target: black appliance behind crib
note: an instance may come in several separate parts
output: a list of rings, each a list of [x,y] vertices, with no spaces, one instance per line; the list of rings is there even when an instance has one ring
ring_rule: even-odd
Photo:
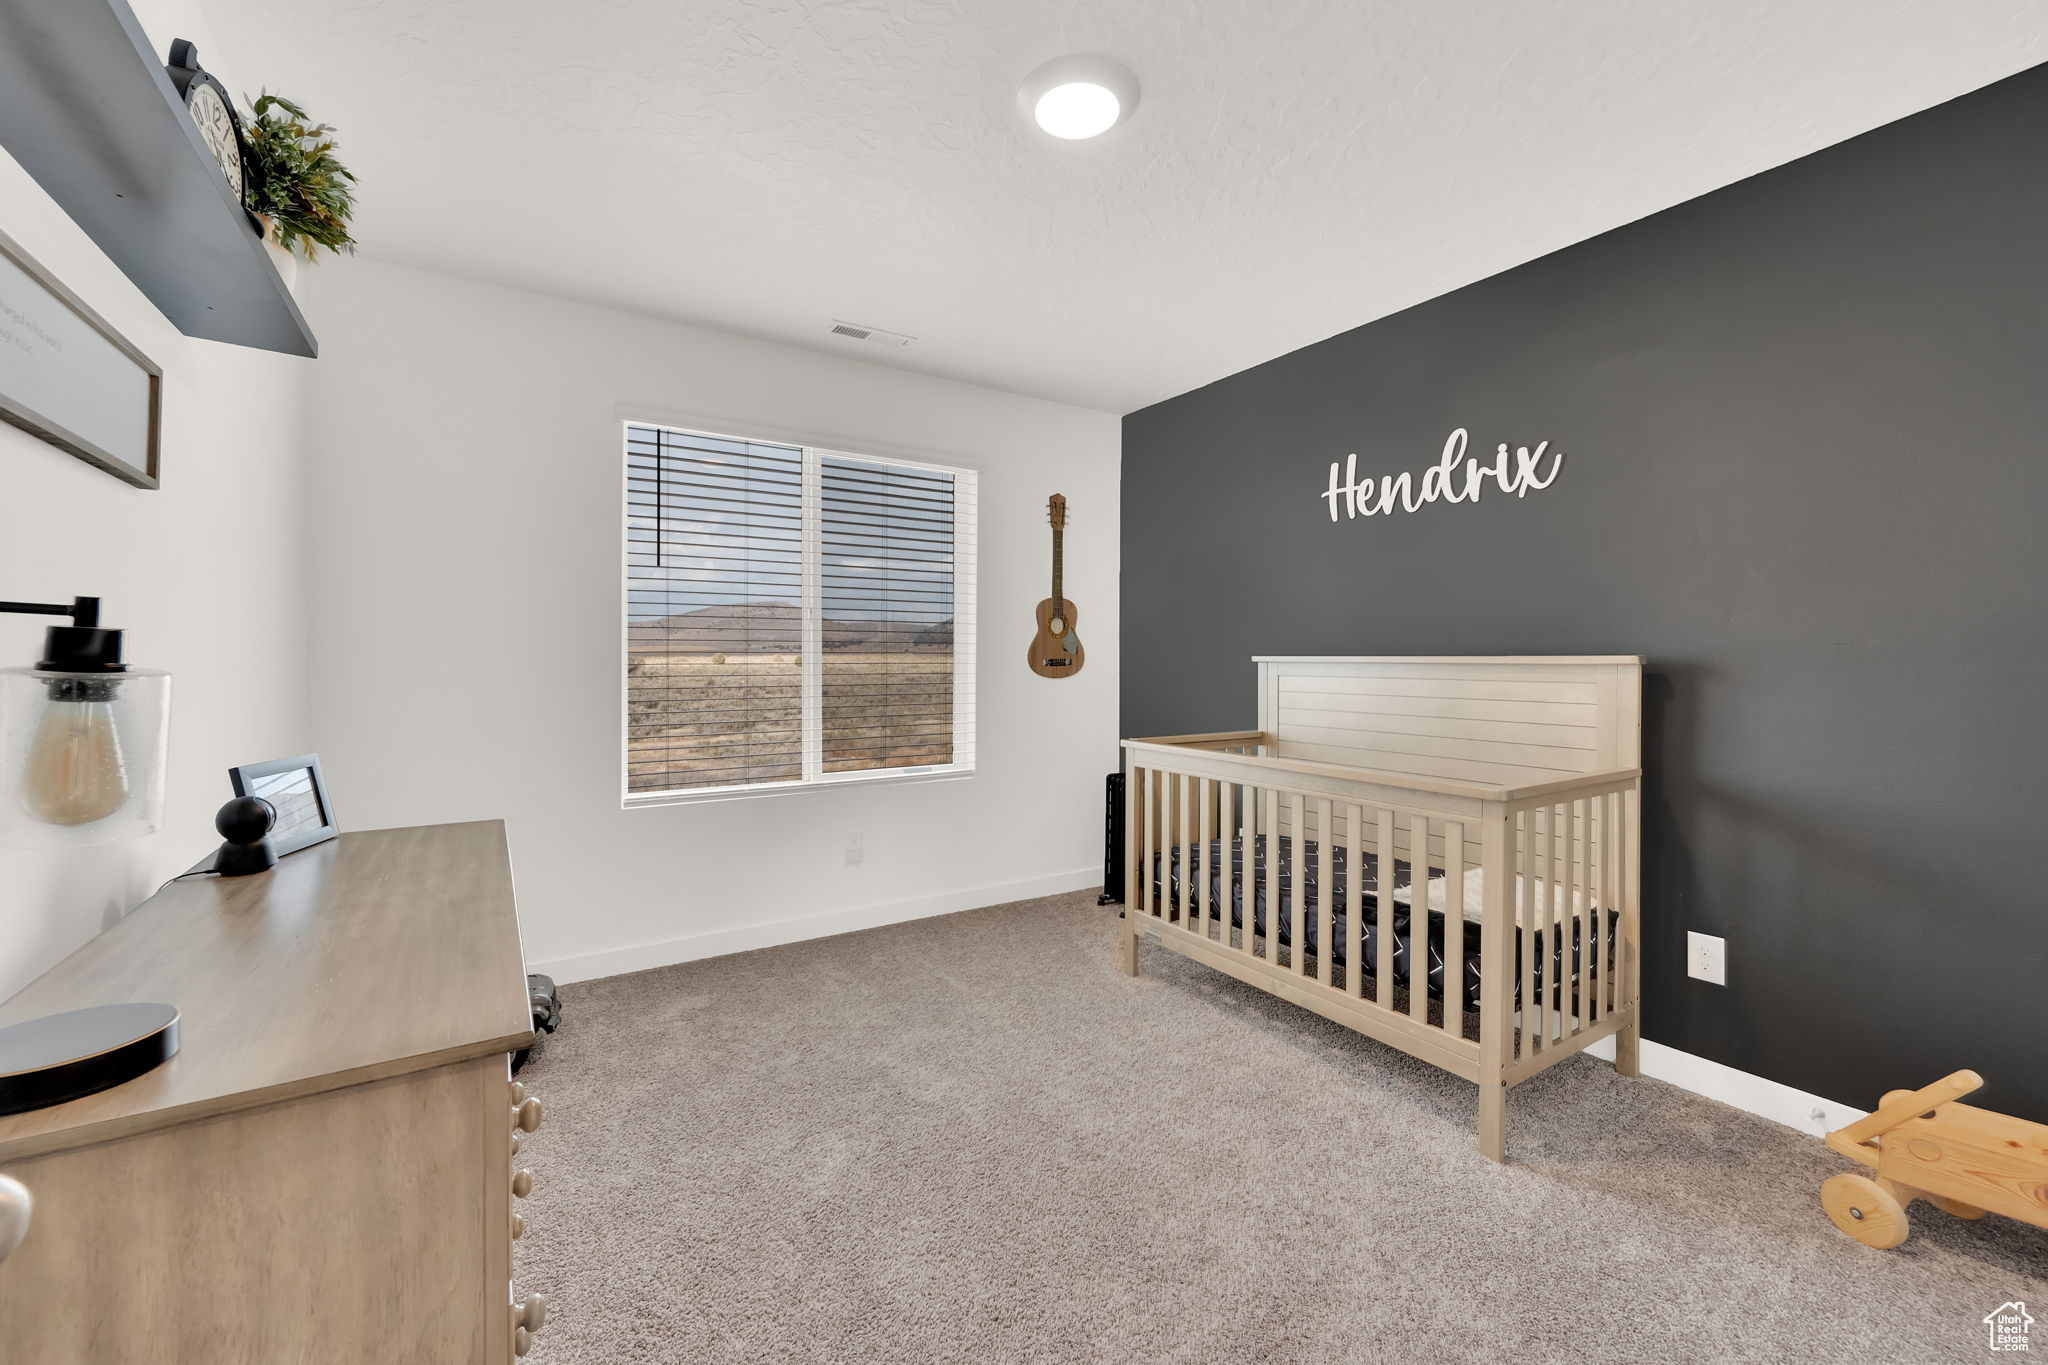
[[[1125,775],[1119,771],[1106,776],[1106,799],[1104,819],[1105,835],[1102,892],[1098,899],[1098,905],[1122,904],[1126,895],[1124,856],[1125,847],[1124,808]]]

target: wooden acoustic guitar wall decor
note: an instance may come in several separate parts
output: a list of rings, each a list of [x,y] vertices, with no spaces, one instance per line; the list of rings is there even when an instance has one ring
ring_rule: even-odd
[[[1063,594],[1063,534],[1066,522],[1066,499],[1056,493],[1049,499],[1048,516],[1052,531],[1052,575],[1051,596],[1041,601],[1036,612],[1037,629],[1029,649],[1029,666],[1041,677],[1056,678],[1071,676],[1081,670],[1086,655],[1075,631],[1076,610]]]

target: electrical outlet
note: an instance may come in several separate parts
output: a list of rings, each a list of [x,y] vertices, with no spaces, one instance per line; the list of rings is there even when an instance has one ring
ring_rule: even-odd
[[[844,856],[846,865],[858,865],[864,861],[864,831],[856,831],[847,833]]]
[[[1726,986],[1726,938],[1688,931],[1688,976],[1721,986]]]

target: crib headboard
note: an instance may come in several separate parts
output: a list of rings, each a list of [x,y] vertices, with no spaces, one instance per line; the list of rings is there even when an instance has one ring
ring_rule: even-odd
[[[1259,657],[1259,727],[1279,754],[1394,773],[1513,786],[1640,766],[1641,656],[1397,656]]]

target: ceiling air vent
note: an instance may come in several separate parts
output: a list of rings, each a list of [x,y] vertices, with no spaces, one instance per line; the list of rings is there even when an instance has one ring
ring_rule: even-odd
[[[868,343],[900,348],[909,345],[915,338],[908,335],[836,320],[829,330],[830,334]]]

